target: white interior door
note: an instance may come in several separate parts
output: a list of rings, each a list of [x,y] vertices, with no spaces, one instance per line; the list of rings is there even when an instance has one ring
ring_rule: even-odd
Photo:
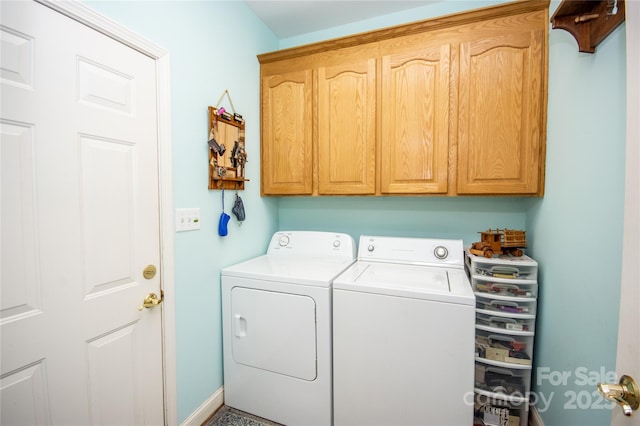
[[[625,4],[626,10],[627,68],[627,139],[625,193],[622,281],[616,369],[618,375],[630,375],[640,384],[640,191],[639,187],[640,177],[640,124],[637,118],[640,114],[640,27],[640,3],[628,0]],[[624,416],[621,409],[615,406],[612,413],[612,424],[628,426],[640,426],[640,410],[636,410],[631,417]]]
[[[137,310],[148,293],[160,294],[160,275],[145,279],[142,270],[148,265],[160,266],[159,234],[156,75],[154,60],[38,3],[2,1],[1,6],[1,164],[1,354],[2,360],[0,377],[1,423],[8,425],[58,424],[163,425],[163,400],[161,308]]]

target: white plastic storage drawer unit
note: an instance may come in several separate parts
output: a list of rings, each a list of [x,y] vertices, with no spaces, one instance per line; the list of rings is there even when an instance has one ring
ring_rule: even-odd
[[[487,258],[467,253],[465,262],[476,299],[476,363],[475,378],[476,410],[484,412],[506,409],[511,423],[516,421],[522,426],[528,425],[530,387],[531,383],[538,289],[538,265],[536,261],[527,256],[514,257],[509,255]]]
[[[495,393],[503,395],[505,399],[515,402],[522,400],[530,386],[530,370],[517,368],[499,367],[485,364],[480,362],[476,362],[475,371],[475,383],[476,389],[490,394]]]
[[[502,333],[496,332],[494,328],[476,325],[476,357],[488,363],[496,365],[510,366],[507,364],[532,365],[533,339],[534,336],[532,332],[522,332]]]
[[[477,292],[476,293],[476,309],[480,312],[488,314],[505,314],[510,316],[519,317],[533,316],[535,319],[537,300],[532,298],[520,298],[500,296],[491,296]]]
[[[508,279],[496,277],[489,277],[483,276],[476,279],[474,290],[483,295],[492,297],[495,296],[500,296],[516,298],[520,299],[537,298],[537,282],[534,280],[524,279],[520,279],[522,282],[513,283],[513,279]]]
[[[532,315],[520,317],[508,316],[508,314],[500,313],[493,313],[489,314],[477,312],[476,315],[476,323],[479,328],[485,327],[486,330],[496,329],[509,332],[528,332],[533,333],[535,329],[535,316]]]

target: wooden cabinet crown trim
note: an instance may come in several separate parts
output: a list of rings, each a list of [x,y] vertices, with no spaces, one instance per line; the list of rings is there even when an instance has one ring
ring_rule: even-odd
[[[375,42],[402,36],[442,29],[465,24],[469,24],[490,19],[547,9],[551,0],[523,0],[474,10],[439,17],[391,27],[373,31],[329,40],[257,55],[259,62],[263,64],[318,53]]]

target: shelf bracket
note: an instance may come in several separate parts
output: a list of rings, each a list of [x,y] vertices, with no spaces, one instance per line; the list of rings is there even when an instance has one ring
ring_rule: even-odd
[[[625,0],[563,0],[551,18],[552,28],[566,30],[577,40],[579,52],[594,53],[597,46],[616,28],[625,20]]]

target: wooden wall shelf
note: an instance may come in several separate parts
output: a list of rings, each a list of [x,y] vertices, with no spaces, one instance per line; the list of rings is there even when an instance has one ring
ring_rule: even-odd
[[[248,182],[250,179],[238,178],[226,178],[213,178],[210,180],[209,189],[217,189],[244,190],[244,182]]]
[[[245,182],[250,181],[244,177],[246,157],[245,144],[245,123],[243,119],[237,119],[233,116],[226,118],[218,113],[218,108],[209,106],[209,139],[210,143],[209,156],[209,178],[208,189],[215,190],[243,190]],[[224,152],[220,153],[214,151],[211,147],[211,140],[215,140],[215,144],[225,147]],[[234,152],[234,147],[237,147],[237,152]]]
[[[625,20],[625,0],[563,0],[551,18],[552,28],[566,30],[578,41],[579,52],[594,53],[597,45]]]

